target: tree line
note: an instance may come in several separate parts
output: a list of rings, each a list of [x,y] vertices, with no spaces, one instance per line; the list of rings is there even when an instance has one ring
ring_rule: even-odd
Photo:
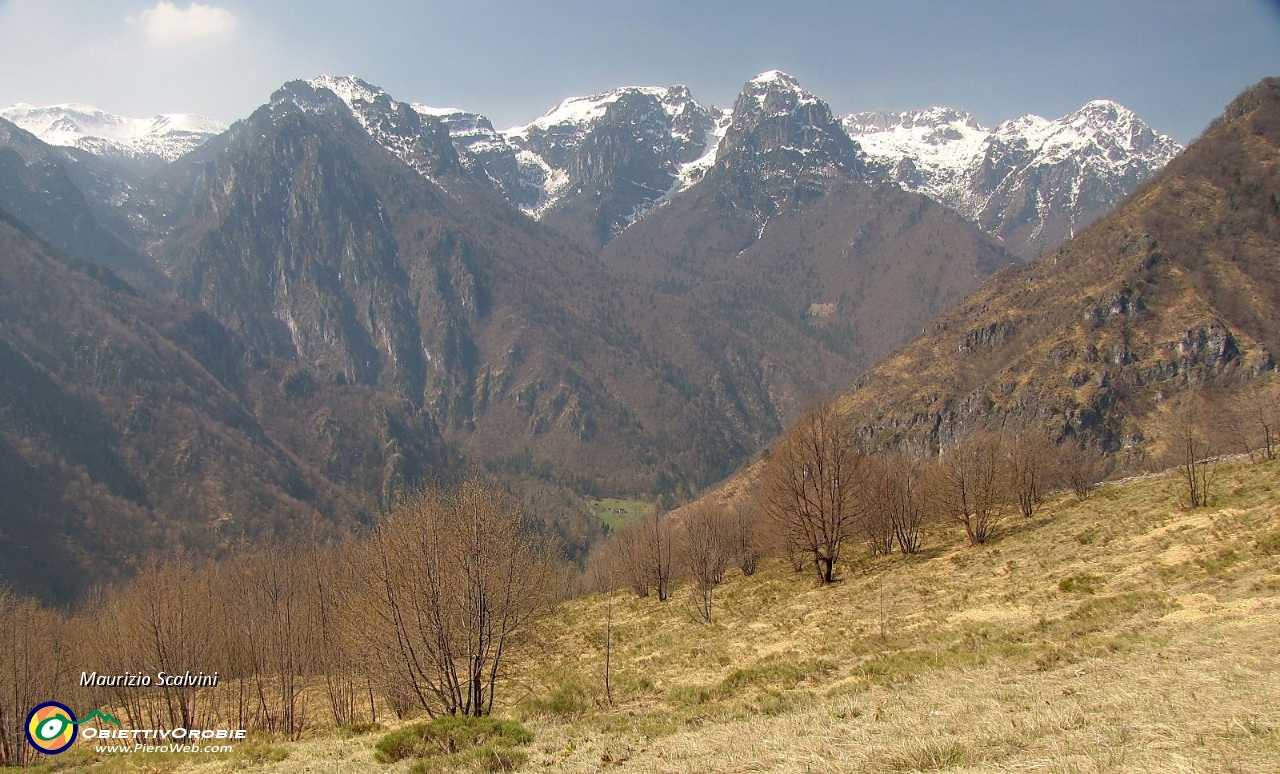
[[[836,405],[825,401],[805,413],[767,452],[755,491],[728,506],[707,498],[667,516],[658,508],[609,536],[592,551],[596,589],[630,588],[637,596],[668,600],[675,579],[688,579],[695,614],[707,623],[713,619],[713,592],[731,565],[750,576],[764,556],[784,558],[798,573],[808,568],[821,586],[835,581],[841,559],[851,551],[879,555],[920,553],[927,531],[960,530],[971,545],[987,544],[1010,518],[1032,519],[1049,491],[1067,490],[1084,501],[1117,461],[1096,449],[1030,429],[1002,432],[976,432],[946,442],[940,450],[874,449]],[[1216,455],[1226,451],[1270,461],[1280,455],[1280,402],[1268,384],[1260,383],[1230,395],[1191,396],[1170,408],[1163,422],[1164,451],[1153,461],[1157,469],[1172,468],[1179,501],[1185,507],[1203,507],[1212,500]]]
[[[1041,434],[978,434],[958,439],[935,455],[913,454],[906,450],[872,451],[834,404],[824,402],[804,414],[768,452],[755,493],[728,506],[707,498],[669,515],[655,510],[608,536],[592,553],[593,579],[607,579],[608,588],[628,588],[638,596],[668,600],[675,579],[687,579],[695,614],[707,623],[713,619],[713,595],[729,567],[737,566],[744,575],[751,575],[764,556],[786,559],[795,571],[811,571],[818,585],[836,581],[841,561],[852,551],[878,555],[920,553],[927,529],[951,526],[961,528],[971,545],[984,545],[1010,516],[1032,517],[1049,491],[1066,487],[1086,498],[1103,473],[1101,454],[1057,444]]]

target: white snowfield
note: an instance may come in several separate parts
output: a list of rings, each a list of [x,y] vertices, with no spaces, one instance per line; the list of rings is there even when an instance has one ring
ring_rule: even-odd
[[[966,111],[945,107],[903,112],[872,111],[846,116],[841,123],[871,161],[900,172],[895,181],[902,187],[928,196],[976,219],[998,188],[982,177],[990,174],[991,160],[1017,161],[1010,173],[1074,162],[1079,165],[1078,177],[1121,180],[1131,178],[1135,170],[1146,175],[1160,169],[1183,149],[1173,139],[1155,132],[1128,109],[1109,100],[1096,100],[1054,121],[1031,114],[1000,123],[993,129],[984,128]],[[1084,185],[1083,178],[1073,186],[1077,192]]]
[[[167,161],[172,161],[226,130],[227,126],[221,122],[191,114],[163,114],[147,119],[121,117],[88,105],[72,103],[46,106],[34,106],[20,103],[0,110],[1,117],[30,132],[47,144],[75,148],[102,155],[122,155],[128,157],[156,156]]]

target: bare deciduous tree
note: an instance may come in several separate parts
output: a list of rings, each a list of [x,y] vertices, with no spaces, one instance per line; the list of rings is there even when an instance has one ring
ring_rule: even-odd
[[[1040,503],[1054,466],[1054,447],[1047,437],[1038,432],[1028,432],[1015,436],[1008,448],[1008,469],[1011,488],[1015,496],[1019,510],[1024,518],[1031,518]]]
[[[350,608],[371,670],[380,676],[391,695],[398,689],[401,701],[412,700],[433,716],[441,714],[480,716],[491,712],[503,670],[520,631],[548,601],[552,574],[550,553],[517,506],[493,485],[474,475],[451,490],[431,490],[407,499],[378,529],[368,544],[358,581],[358,601]]]
[[[930,487],[936,508],[941,515],[959,522],[963,526],[972,545],[983,545],[991,536],[996,526],[1004,515],[1008,498],[1005,490],[1004,455],[998,435],[974,438],[965,438],[941,455],[933,471],[934,477]]]
[[[69,639],[65,620],[57,612],[42,608],[33,600],[20,598],[4,587],[0,587],[0,766],[24,766],[34,761],[36,753],[26,741],[24,726],[27,714],[35,705],[61,695],[67,686]]]
[[[872,456],[868,461],[867,482],[867,505],[862,509],[860,522],[861,530],[867,539],[873,556],[886,555],[892,553],[895,540],[893,521],[896,490],[895,472],[891,468],[889,460],[882,455]]]
[[[754,503],[744,503],[736,506],[733,511],[732,522],[733,540],[737,563],[744,576],[750,576],[755,573],[762,551],[758,525],[759,511]]]
[[[889,541],[895,541],[903,554],[914,554],[920,550],[921,534],[927,512],[922,495],[918,465],[902,452],[878,456],[874,470],[872,499],[889,524]]]
[[[1211,458],[1211,447],[1202,430],[1200,408],[1193,403],[1187,403],[1176,412],[1173,418],[1170,447],[1178,469],[1183,504],[1187,507],[1196,508],[1208,505],[1215,467]]]
[[[843,545],[855,532],[864,504],[862,500],[867,457],[861,450],[847,422],[832,404],[824,403],[807,412],[772,450],[765,468],[762,497],[766,511],[789,542],[803,551],[814,568],[820,585],[832,582]]]
[[[670,519],[656,502],[651,513],[643,518],[641,525],[644,554],[653,587],[657,594],[659,601],[666,601],[670,596],[674,565],[673,560],[674,546]]]
[[[732,554],[731,526],[723,510],[704,501],[688,507],[683,514],[681,555],[685,566],[693,583],[693,597],[696,610],[703,621],[711,622],[714,589],[722,580]]]

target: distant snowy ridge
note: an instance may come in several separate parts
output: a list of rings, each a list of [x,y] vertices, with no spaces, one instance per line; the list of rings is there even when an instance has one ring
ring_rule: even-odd
[[[846,116],[841,123],[866,154],[873,179],[895,183],[906,190],[921,193],[949,206],[1010,243],[1010,247],[1026,256],[1058,244],[1111,208],[1141,181],[1165,165],[1183,149],[1173,139],[1155,132],[1128,109],[1112,101],[1098,99],[1056,120],[1029,115],[1003,122],[993,129],[984,128],[964,111],[944,107],[902,112],[873,111]]]
[[[46,106],[34,106],[20,103],[0,110],[0,118],[6,119],[51,145],[77,148],[100,155],[117,155],[131,158],[154,157],[172,161],[198,147],[210,138],[226,131],[227,126],[221,122],[190,114],[163,114],[147,119],[128,118],[112,114],[88,105],[72,103]]]

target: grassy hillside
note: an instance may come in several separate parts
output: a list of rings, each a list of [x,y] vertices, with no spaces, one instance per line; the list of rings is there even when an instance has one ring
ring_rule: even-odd
[[[717,591],[714,624],[699,624],[683,589],[667,604],[618,592],[613,597],[612,706],[602,686],[608,597],[599,595],[568,602],[542,627],[541,659],[517,666],[520,684],[507,687],[503,715],[523,720],[534,737],[521,770],[675,772],[730,771],[1059,771],[1064,772],[1275,771],[1280,765],[1280,493],[1280,462],[1253,464],[1242,460],[1219,465],[1214,505],[1192,512],[1179,507],[1172,473],[1104,486],[1085,502],[1059,495],[1031,520],[1007,519],[1000,537],[983,548],[968,548],[957,530],[939,524],[919,557],[858,558],[842,566],[841,581],[823,589],[781,563],[769,562],[751,578],[732,571]],[[84,752],[56,763],[126,770],[407,771],[407,764],[379,765],[372,757],[377,734],[260,743],[228,757],[158,758],[134,754],[96,763]]]

